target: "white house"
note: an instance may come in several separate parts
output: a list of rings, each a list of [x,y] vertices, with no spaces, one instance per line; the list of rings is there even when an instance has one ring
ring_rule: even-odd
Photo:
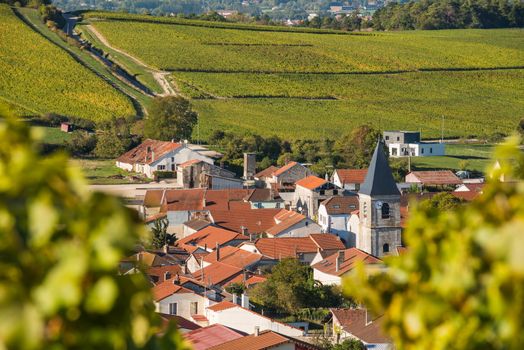
[[[342,277],[356,267],[357,263],[363,263],[370,268],[383,268],[382,260],[374,256],[356,248],[349,248],[351,249],[341,250],[312,265],[315,280],[320,282],[325,285],[341,285],[341,281]]]
[[[393,157],[399,157],[412,156],[416,157],[423,156],[445,156],[445,143],[437,143],[421,142],[419,143],[410,143],[406,144],[400,143],[391,143],[388,145],[389,151],[389,155]]]
[[[347,247],[354,247],[356,244],[356,236],[348,231],[348,224],[350,219],[351,213],[359,209],[359,201],[358,196],[354,195],[352,196],[335,196],[325,200],[320,204],[318,214],[318,220],[323,232],[335,234],[342,240]]]
[[[117,158],[116,162],[116,166],[125,170],[145,174],[148,178],[153,178],[155,171],[176,171],[177,165],[184,163],[190,160],[197,159],[213,165],[213,159],[189,148],[183,143],[170,142],[147,139],[144,142]]]
[[[222,301],[220,303],[207,307],[205,315],[209,322],[209,324],[220,324],[233,329],[250,334],[258,330],[262,332],[266,330],[274,331],[281,334],[293,337],[298,337],[303,336],[303,331],[299,329],[261,315],[255,312],[228,301]]]
[[[360,185],[363,184],[367,173],[368,169],[336,169],[332,176],[332,181],[337,187],[345,189],[351,191],[357,191],[360,189]]]

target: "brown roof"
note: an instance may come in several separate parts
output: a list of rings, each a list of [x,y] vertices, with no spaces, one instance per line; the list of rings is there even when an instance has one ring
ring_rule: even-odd
[[[277,170],[273,173],[274,176],[278,176],[284,173],[292,168],[297,165],[300,165],[296,162],[292,161]]]
[[[340,250],[346,248],[342,242],[339,237],[333,234],[325,233],[319,233],[317,234],[310,234],[309,237],[321,250]]]
[[[445,185],[462,184],[462,180],[455,175],[452,171],[448,170],[441,170],[437,171],[414,171],[408,174],[406,178],[410,175],[416,176],[417,182],[421,183],[425,185]]]
[[[355,195],[356,196],[334,196],[323,201],[321,204],[325,206],[328,215],[332,215],[351,214],[351,212],[359,208],[359,197]]]
[[[243,334],[234,330],[219,324],[215,324],[210,326],[194,330],[190,332],[183,334],[183,337],[191,343],[194,350],[206,350],[213,346],[217,345],[239,338],[243,337]]]
[[[224,343],[211,348],[208,350],[231,350],[235,349],[248,350],[269,350],[283,344],[299,344],[299,349],[308,350],[321,350],[318,347],[287,336],[282,335],[273,331],[267,330],[265,331],[261,331],[258,336],[253,334]]]
[[[224,283],[238,275],[242,273],[242,269],[237,267],[219,262],[216,262],[206,267],[198,270],[193,274],[194,278],[202,281],[207,284],[215,285]]]
[[[334,318],[336,318],[344,330],[350,333],[364,342],[370,344],[380,344],[391,343],[391,340],[383,333],[382,328],[383,316],[381,316],[374,318],[364,309],[330,309]]]
[[[193,245],[201,247],[207,247],[210,249],[214,249],[218,243],[221,246],[234,240],[247,240],[247,237],[236,232],[231,231],[221,228],[213,226],[207,226],[207,227],[179,240],[177,244],[186,245]]]
[[[199,162],[203,162],[202,160],[198,159],[192,159],[178,165],[178,167],[184,168],[191,165],[201,163]]]
[[[330,234],[313,234],[308,237],[293,237],[271,238],[260,238],[256,240],[254,244],[259,253],[274,259],[278,259],[290,257],[295,257],[299,253],[314,253],[319,250],[344,249],[344,246],[337,236]]]
[[[149,216],[145,219],[145,223],[150,223],[164,218],[168,216],[166,215],[168,214],[162,212]]]
[[[451,192],[452,195],[462,200],[469,201],[471,201],[475,199],[481,195],[481,192],[473,191],[467,191],[459,192],[453,191],[455,192]]]
[[[211,209],[211,215],[214,223],[219,226],[241,233],[243,227],[247,228],[249,233],[262,233],[271,227],[275,225],[274,216],[282,210],[280,209],[259,209],[243,208],[244,207],[233,210],[221,210]]]
[[[188,221],[187,221],[183,224],[186,226],[192,229],[196,230],[200,230],[210,225],[211,224],[208,220],[202,219],[193,219]]]
[[[181,274],[182,270],[180,265],[166,265],[168,266],[163,266],[151,267],[147,269],[146,274],[156,279],[156,283],[159,283],[164,282],[164,278],[167,272],[168,276],[168,279],[175,276],[177,274]]]
[[[304,215],[293,211],[282,209],[274,218],[276,224],[265,231],[268,234],[274,236],[306,219]]]
[[[280,168],[273,165],[261,171],[254,175],[255,178],[260,179],[266,177],[272,177],[274,173],[275,172]]]
[[[249,194],[251,190],[243,189],[210,190],[202,189],[174,189],[165,191],[164,204],[166,205],[165,210],[172,211],[182,211],[186,210],[197,211],[216,209],[217,210],[228,210],[242,208],[250,208],[250,203],[244,202],[244,198]],[[152,191],[146,191],[146,196]],[[161,192],[163,190],[152,190]]]
[[[364,183],[365,178],[368,171],[368,169],[336,169],[335,171],[339,178],[341,183],[344,185],[345,184],[360,184]]]
[[[147,139],[136,147],[125,153],[116,159],[119,162],[131,164],[150,164],[172,151],[182,147],[180,143],[169,142]]]
[[[252,265],[260,260],[264,257],[260,254],[252,253],[248,251],[235,247],[231,246],[226,246],[219,250],[220,259],[218,260],[222,263],[226,264],[240,268],[245,268]],[[213,263],[217,262],[217,251],[207,255],[203,260],[208,263]]]
[[[162,314],[161,312],[160,316],[163,322],[163,328],[167,328],[168,324],[172,321],[176,323],[177,327],[177,328],[181,329],[194,330],[199,329],[202,327],[197,324],[190,321],[185,318],[178,315]]]
[[[300,180],[298,180],[295,184],[296,186],[300,186],[308,189],[313,190],[327,183],[329,181],[325,181],[327,180],[312,175]]]
[[[247,201],[253,202],[276,201],[282,201],[282,200],[278,192],[279,191],[275,191],[268,188],[258,188],[253,190],[252,190],[250,194],[244,199]]]
[[[374,256],[356,248],[350,248],[343,251],[344,256],[344,261],[340,264],[338,272],[336,269],[336,261],[339,255],[338,252],[331,255],[317,263],[312,266],[313,268],[322,272],[328,274],[336,276],[340,276],[346,273],[354,268],[358,263],[362,262],[366,264],[381,264],[382,262],[380,259]]]
[[[181,293],[191,294],[195,293],[191,290],[187,289],[182,286],[173,283],[173,279],[170,279],[154,286],[152,289],[153,296],[155,301],[160,301],[176,293]]]

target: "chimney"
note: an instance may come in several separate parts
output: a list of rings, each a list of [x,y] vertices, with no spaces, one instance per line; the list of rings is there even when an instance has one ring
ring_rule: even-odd
[[[239,305],[238,304],[238,296],[235,292],[232,296],[232,303]]]
[[[260,335],[260,328],[259,326],[255,326],[254,331],[254,336],[257,337]]]
[[[175,276],[175,278],[173,280],[173,284],[177,285],[180,284],[180,278],[178,272]]]
[[[220,246],[218,242],[216,244],[216,250],[215,248],[216,254],[216,260],[219,261],[220,259]]]
[[[187,264],[182,264],[182,270],[184,274],[189,274],[189,270],[188,269]]]
[[[163,250],[164,254],[168,254],[169,252],[169,246],[170,245],[166,244],[163,246]]]
[[[244,308],[249,310],[250,309],[249,302],[249,298],[246,294],[242,293],[240,297],[241,299],[241,304],[240,306]]]
[[[155,160],[155,152],[154,151],[150,152],[152,153],[152,160],[150,161],[154,162]]]
[[[170,279],[171,277],[170,271],[169,273],[167,270],[164,274],[164,281],[166,281]]]
[[[338,272],[345,259],[345,253],[343,250],[339,250],[337,254],[336,261],[336,272]]]
[[[204,246],[204,250],[207,251],[207,242]]]
[[[248,231],[247,227],[243,226],[241,226],[241,231],[242,235],[247,236],[248,236]]]
[[[256,154],[254,153],[244,153],[244,164],[243,178],[246,180],[252,180],[256,172]]]

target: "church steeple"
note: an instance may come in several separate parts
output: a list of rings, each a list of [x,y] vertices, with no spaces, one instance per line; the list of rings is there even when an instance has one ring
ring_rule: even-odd
[[[371,160],[366,177],[364,182],[360,189],[359,193],[371,196],[396,195],[401,195],[394,179],[385,154],[383,148],[383,143],[380,138],[378,141]]]

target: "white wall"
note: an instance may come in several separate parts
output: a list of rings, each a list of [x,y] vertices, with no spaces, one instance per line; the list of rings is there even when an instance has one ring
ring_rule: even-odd
[[[313,269],[314,275],[313,274],[314,279],[321,282],[322,284],[327,285],[341,285],[341,277],[328,274],[327,274],[316,269]]]
[[[155,302],[156,307],[156,311],[160,313],[169,314],[169,303],[177,303],[177,315],[181,316],[187,319],[191,319],[190,304],[192,302],[198,302],[198,307],[197,314],[202,315],[205,313],[205,309],[209,306],[215,304],[215,302],[206,298],[195,293],[175,293],[170,296],[165,298],[158,302]]]
[[[316,223],[307,217],[306,219],[284,230],[280,233],[275,236],[280,238],[283,237],[307,237],[313,233],[321,233],[321,226]]]
[[[388,144],[390,156],[397,157],[408,156],[403,153],[408,152],[412,156],[441,156],[445,155],[445,143],[419,143],[409,144],[393,143]],[[394,154],[394,150],[396,150],[396,154]],[[406,151],[402,151],[403,148]]]
[[[254,333],[255,327],[259,327],[260,331],[270,330],[293,337],[302,336],[304,331],[281,323],[276,322],[252,311],[247,310],[240,307],[233,307],[228,309],[216,312],[208,309],[206,311],[206,316],[208,319],[210,325],[218,323],[236,330],[250,334]]]

